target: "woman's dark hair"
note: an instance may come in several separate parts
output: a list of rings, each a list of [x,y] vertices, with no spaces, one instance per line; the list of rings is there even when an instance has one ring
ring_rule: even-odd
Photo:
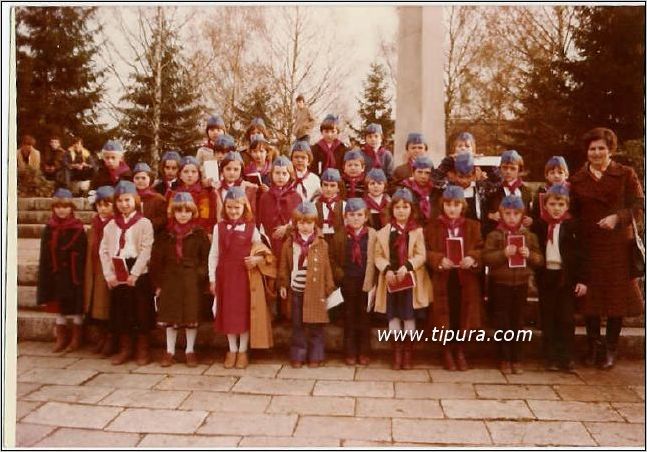
[[[617,148],[617,137],[615,133],[610,129],[601,127],[597,127],[586,132],[582,137],[582,141],[584,150],[587,151],[591,142],[599,140],[604,140],[606,143],[611,153],[616,152]]]

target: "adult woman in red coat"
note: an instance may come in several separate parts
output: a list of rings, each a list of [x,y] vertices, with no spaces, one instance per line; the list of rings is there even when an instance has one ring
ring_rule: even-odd
[[[572,213],[580,221],[582,244],[587,256],[584,267],[588,272],[587,282],[588,290],[579,307],[580,312],[585,316],[589,348],[586,360],[588,365],[599,364],[602,369],[614,367],[618,340],[622,326],[622,317],[639,315],[643,310],[642,297],[637,279],[630,273],[633,241],[635,240],[632,225],[632,218],[640,218],[645,197],[636,174],[632,168],[613,162],[610,157],[617,150],[617,138],[613,131],[605,128],[595,128],[586,133],[582,138],[588,161],[571,179]],[[607,316],[606,337],[606,352],[601,348],[600,333],[600,316]]]

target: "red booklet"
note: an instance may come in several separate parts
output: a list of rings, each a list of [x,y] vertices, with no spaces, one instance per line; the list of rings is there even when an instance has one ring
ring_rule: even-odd
[[[416,286],[415,282],[415,278],[413,272],[409,271],[405,276],[402,281],[394,283],[393,285],[387,284],[387,289],[389,293],[397,292],[405,290],[412,288]]]
[[[458,267],[464,256],[463,241],[463,237],[447,237],[446,240],[446,256],[454,265],[454,267]]]
[[[247,181],[257,185],[260,187],[263,183],[261,174],[258,172],[253,172],[255,173],[250,173],[245,175],[243,179]]]
[[[516,254],[508,258],[508,262],[509,268],[526,268],[526,259],[521,255],[519,250],[521,247],[525,247],[525,235],[509,235],[507,238],[507,245],[513,245],[517,246],[518,250]]]
[[[119,257],[113,257],[112,260],[115,271],[116,277],[119,282],[126,282],[130,273],[126,263],[126,259]]]

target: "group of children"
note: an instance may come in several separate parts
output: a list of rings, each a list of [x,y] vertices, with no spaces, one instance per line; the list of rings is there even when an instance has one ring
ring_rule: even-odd
[[[366,127],[363,147],[349,150],[339,139],[338,118],[328,114],[320,126],[322,138],[311,147],[307,141],[295,141],[288,156],[280,155],[268,142],[263,120],[253,120],[245,135],[246,147],[238,152],[220,117],[208,118],[205,143],[194,158],[171,150],[162,157],[157,182],[148,164],[138,163],[132,170],[124,163],[121,143],[109,140],[102,149],[103,163],[92,182],[96,215],[87,236],[75,214],[71,192],[61,188],[54,194],[51,219],[42,235],[38,301],[57,313],[55,352],[79,348],[84,315],[99,327],[100,337],[95,350],[120,365],[134,356],[140,366],[150,362],[150,333],[156,324],[166,330],[167,348],[160,365],[169,366],[175,362],[177,330],[186,330],[186,365],[197,366],[194,344],[207,299],[211,307],[215,331],[227,336],[229,347],[223,366],[245,368],[249,362],[248,349],[272,347],[272,319],[288,319],[293,327],[289,358],[293,367],[319,367],[325,360],[325,326],[330,320],[328,305],[339,287],[343,305],[345,363],[365,365],[370,361],[371,311],[386,316],[389,330],[407,333],[393,342],[393,369],[412,369],[416,320],[426,318],[426,325],[461,332],[481,328],[484,286],[488,287],[494,326],[501,330],[521,330],[530,275],[536,273],[539,290],[547,365],[550,370],[573,369],[572,351],[574,297],[586,294],[576,225],[569,215],[568,167],[562,157],[552,157],[546,165],[546,184],[533,199],[523,180],[523,159],[515,150],[502,153],[499,170],[487,173],[474,165],[475,141],[470,133],[459,134],[449,155],[436,169],[428,155],[424,135],[411,132],[406,143],[406,162],[395,168],[392,152],[382,146],[382,128],[375,123]],[[522,373],[520,342],[499,342],[500,369],[505,372]],[[456,340],[444,346],[443,364],[449,370],[468,369],[463,340]],[[204,169],[215,159],[218,169],[217,181]],[[74,321],[70,340],[66,324],[69,317]]]

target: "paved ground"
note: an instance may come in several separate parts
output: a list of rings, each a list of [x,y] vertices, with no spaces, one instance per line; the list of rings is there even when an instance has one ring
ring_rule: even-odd
[[[84,351],[56,356],[50,353],[50,343],[19,342],[16,446],[57,447],[161,447],[418,446],[462,445],[467,446],[645,446],[645,361],[622,361],[610,372],[582,368],[573,374],[542,372],[529,363],[525,374],[505,376],[495,369],[481,368],[462,373],[450,373],[437,366],[418,366],[415,370],[393,372],[386,361],[378,361],[365,368],[351,368],[334,359],[321,369],[292,369],[278,357],[257,360],[245,371],[225,370],[220,363],[190,369],[181,363],[165,369],[156,364],[140,367],[133,363],[117,367]]]

